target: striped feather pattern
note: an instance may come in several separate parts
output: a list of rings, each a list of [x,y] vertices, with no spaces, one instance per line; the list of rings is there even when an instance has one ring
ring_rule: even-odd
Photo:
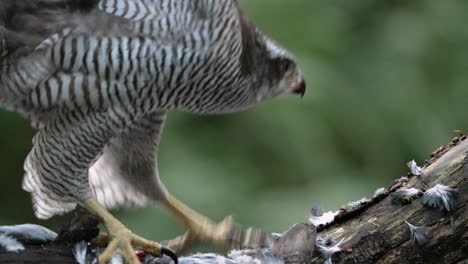
[[[95,164],[90,168],[89,175],[89,181],[94,195],[100,203],[108,208],[145,206],[146,202],[165,199],[167,192],[163,185],[159,179],[157,165],[157,149],[160,139],[166,115],[166,111],[159,111],[145,116],[134,123],[132,127],[111,140],[111,141],[105,148],[103,154]]]
[[[101,0],[98,9],[87,18],[99,17],[100,21],[117,17],[126,21],[125,27],[129,26],[131,30],[103,30],[99,26],[84,22],[75,27],[65,28],[46,39],[28,56],[10,61],[2,60],[0,80],[0,105],[26,114],[40,130],[34,140],[33,147],[25,163],[24,189],[32,194],[35,212],[39,218],[46,218],[72,210],[78,202],[95,195],[104,206],[113,207],[142,205],[147,202],[165,198],[166,191],[158,176],[156,161],[156,151],[163,125],[166,111],[175,109],[199,113],[215,113],[236,111],[244,108],[250,96],[248,83],[240,66],[243,43],[237,0]]]
[[[46,219],[58,214],[63,214],[75,208],[77,202],[86,200],[93,195],[89,180],[89,169],[101,156],[104,150],[109,143],[111,139],[115,138],[128,129],[138,120],[144,116],[142,111],[128,112],[117,106],[113,106],[104,111],[82,110],[67,111],[57,114],[45,124],[34,138],[33,147],[25,162],[25,175],[23,179],[23,189],[31,193],[35,213],[38,218]],[[97,183],[94,191],[102,189]],[[141,102],[146,105],[145,99]]]
[[[25,57],[14,60],[7,58],[0,60],[0,106],[8,110],[23,113],[30,111],[30,106],[24,104],[24,98],[28,96],[33,88],[42,80],[47,78],[54,69],[53,63],[45,59],[44,52],[35,53]]]

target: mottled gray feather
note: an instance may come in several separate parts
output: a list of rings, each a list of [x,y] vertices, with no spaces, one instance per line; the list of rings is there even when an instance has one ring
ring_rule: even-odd
[[[165,111],[159,111],[148,115],[139,120],[123,133],[112,139],[108,145],[106,146],[102,155],[94,165],[90,168],[89,181],[95,196],[99,202],[109,208],[136,206],[143,206],[150,201],[165,199],[167,192],[164,186],[160,181],[158,176],[157,159],[157,151],[164,124],[166,113]]]

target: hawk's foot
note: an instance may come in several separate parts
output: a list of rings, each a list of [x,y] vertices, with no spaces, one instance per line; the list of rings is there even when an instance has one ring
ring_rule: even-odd
[[[207,243],[223,246],[229,249],[250,248],[258,248],[271,246],[271,237],[261,230],[251,228],[244,230],[236,224],[231,216],[226,217],[224,220],[217,224],[212,221],[208,218],[194,211],[173,197],[169,197],[166,206],[170,210],[175,214],[178,219],[184,223],[188,230],[185,234],[168,242],[168,246],[173,249],[178,253],[180,253],[198,244]]]
[[[93,244],[99,247],[106,248],[103,253],[99,256],[98,263],[109,263],[114,256],[119,255],[123,257],[125,263],[132,264],[139,264],[140,262],[134,250],[135,247],[142,250],[146,253],[157,256],[161,256],[164,254],[173,259],[175,264],[179,263],[178,262],[176,254],[171,250],[166,247],[162,246],[158,243],[142,238],[133,234],[128,229],[124,229],[117,235],[110,235],[102,233],[95,239],[93,240]]]
[[[135,253],[134,248],[140,249],[150,254],[157,256],[167,255],[173,259],[176,264],[178,263],[176,254],[171,250],[166,247],[160,245],[159,243],[147,240],[134,234],[113,216],[93,198],[84,203],[84,207],[101,218],[104,225],[109,233],[107,234],[100,234],[92,243],[100,247],[107,247],[98,259],[98,263],[103,264],[110,262],[114,256],[119,255],[124,258],[125,263],[132,264],[139,264],[140,262]]]

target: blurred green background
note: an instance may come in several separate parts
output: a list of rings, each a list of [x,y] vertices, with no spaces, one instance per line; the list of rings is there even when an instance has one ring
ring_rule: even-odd
[[[332,210],[347,202],[371,195],[376,188],[386,186],[394,179],[407,173],[405,162],[414,159],[422,163],[437,146],[447,143],[454,135],[452,129],[467,129],[468,83],[468,2],[431,0],[423,1],[386,1],[364,0],[357,1],[303,0],[244,0],[243,5],[257,25],[295,54],[307,78],[308,92],[303,100],[295,97],[278,99],[243,113],[221,116],[197,116],[180,113],[170,113],[160,153],[160,172],[162,179],[174,195],[196,209],[217,220],[228,214],[233,214],[240,223],[280,233],[294,223],[306,221],[310,207],[319,205]],[[0,164],[1,168],[0,225],[30,222],[38,223],[57,229],[64,218],[57,218],[47,221],[37,221],[33,216],[29,195],[21,190],[22,167],[34,134],[27,121],[14,114],[0,112]],[[165,240],[180,234],[184,231],[173,217],[156,207],[119,211],[117,216],[137,233],[155,240]]]

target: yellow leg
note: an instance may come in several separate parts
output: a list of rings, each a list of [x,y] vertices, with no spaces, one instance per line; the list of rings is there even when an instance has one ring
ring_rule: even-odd
[[[208,242],[230,248],[257,248],[267,246],[271,244],[270,236],[259,230],[250,228],[243,232],[240,227],[236,226],[231,216],[226,217],[224,220],[217,224],[208,218],[193,210],[178,200],[174,197],[169,195],[167,201],[162,204],[170,211],[187,227],[188,231],[182,236],[170,241],[167,246],[179,253],[196,244]]]
[[[133,247],[138,248],[153,255],[160,256],[164,253],[173,259],[176,264],[177,262],[177,258],[174,252],[165,247],[161,246],[160,244],[140,237],[134,234],[119,221],[114,217],[102,206],[93,198],[83,203],[83,207],[92,213],[100,217],[104,225],[108,231],[109,235],[100,235],[95,241],[96,244],[102,246],[107,244],[107,248],[101,255],[98,260],[100,264],[108,263],[114,255],[121,255],[128,264],[139,264],[140,262],[136,256]]]

